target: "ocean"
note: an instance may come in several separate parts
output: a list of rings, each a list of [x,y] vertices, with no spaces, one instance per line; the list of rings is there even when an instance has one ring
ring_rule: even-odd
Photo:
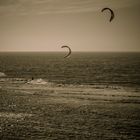
[[[41,78],[53,82],[61,84],[89,85],[102,84],[120,85],[129,86],[140,86],[140,53],[115,53],[109,52],[103,53],[81,52],[75,52],[68,58],[62,58],[66,54],[63,52],[14,52],[10,53],[9,51],[5,53],[0,53],[0,72],[6,73],[7,77],[18,78],[25,78],[29,79],[34,78]]]
[[[69,58],[64,58],[66,52],[32,52],[28,53],[14,52],[12,53],[0,53],[0,139],[4,139],[8,140],[11,139],[50,140],[72,139],[73,140],[114,140],[112,139],[120,140],[124,139],[125,140],[140,139],[140,132],[139,134],[140,126],[140,89],[140,53],[103,53],[81,52],[73,52]]]

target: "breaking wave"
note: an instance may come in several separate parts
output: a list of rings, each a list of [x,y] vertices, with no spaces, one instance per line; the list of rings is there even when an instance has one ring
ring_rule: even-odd
[[[0,79],[0,83],[8,83],[6,84],[10,83],[13,84],[11,83],[16,84],[26,84],[39,85],[49,85],[53,83],[49,82],[48,81],[41,78],[30,80],[32,79],[20,78],[7,78],[1,77]]]
[[[39,84],[44,85],[50,83],[40,78],[39,79],[35,79],[27,82],[29,84]]]
[[[0,77],[5,77],[7,75],[5,73],[1,72],[0,73]]]

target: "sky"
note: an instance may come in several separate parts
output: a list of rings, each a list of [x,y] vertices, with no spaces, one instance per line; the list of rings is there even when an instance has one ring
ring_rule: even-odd
[[[140,52],[140,27],[139,29],[140,21],[140,0],[0,0],[0,51],[63,51],[61,46],[66,45],[70,46],[73,51],[111,51],[121,52],[130,51]],[[115,13],[115,17],[112,22],[109,22],[110,17],[110,13],[107,11],[101,12],[103,7],[108,7],[112,9]]]

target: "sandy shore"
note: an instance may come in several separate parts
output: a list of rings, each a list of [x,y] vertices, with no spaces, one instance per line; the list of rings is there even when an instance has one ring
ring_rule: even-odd
[[[59,140],[63,139],[70,140],[92,140],[119,139],[117,140],[126,139],[126,140],[133,139],[140,139],[140,112],[140,92],[138,88],[136,89],[117,87],[93,86],[79,86],[65,85],[43,84],[45,85],[37,84],[28,84],[21,81],[18,85],[16,82],[10,83],[2,82],[1,80],[0,85],[0,139],[8,140],[9,139],[17,140],[21,139],[30,140],[39,140],[37,139],[46,140]]]

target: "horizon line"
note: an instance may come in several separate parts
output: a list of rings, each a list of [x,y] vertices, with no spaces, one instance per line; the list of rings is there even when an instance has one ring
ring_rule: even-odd
[[[57,53],[55,52],[59,53],[68,52],[66,51],[0,51],[0,53]],[[140,51],[72,51],[73,53],[78,52],[80,52],[85,53],[83,52],[88,53],[95,53],[93,52],[98,53],[140,53]]]

